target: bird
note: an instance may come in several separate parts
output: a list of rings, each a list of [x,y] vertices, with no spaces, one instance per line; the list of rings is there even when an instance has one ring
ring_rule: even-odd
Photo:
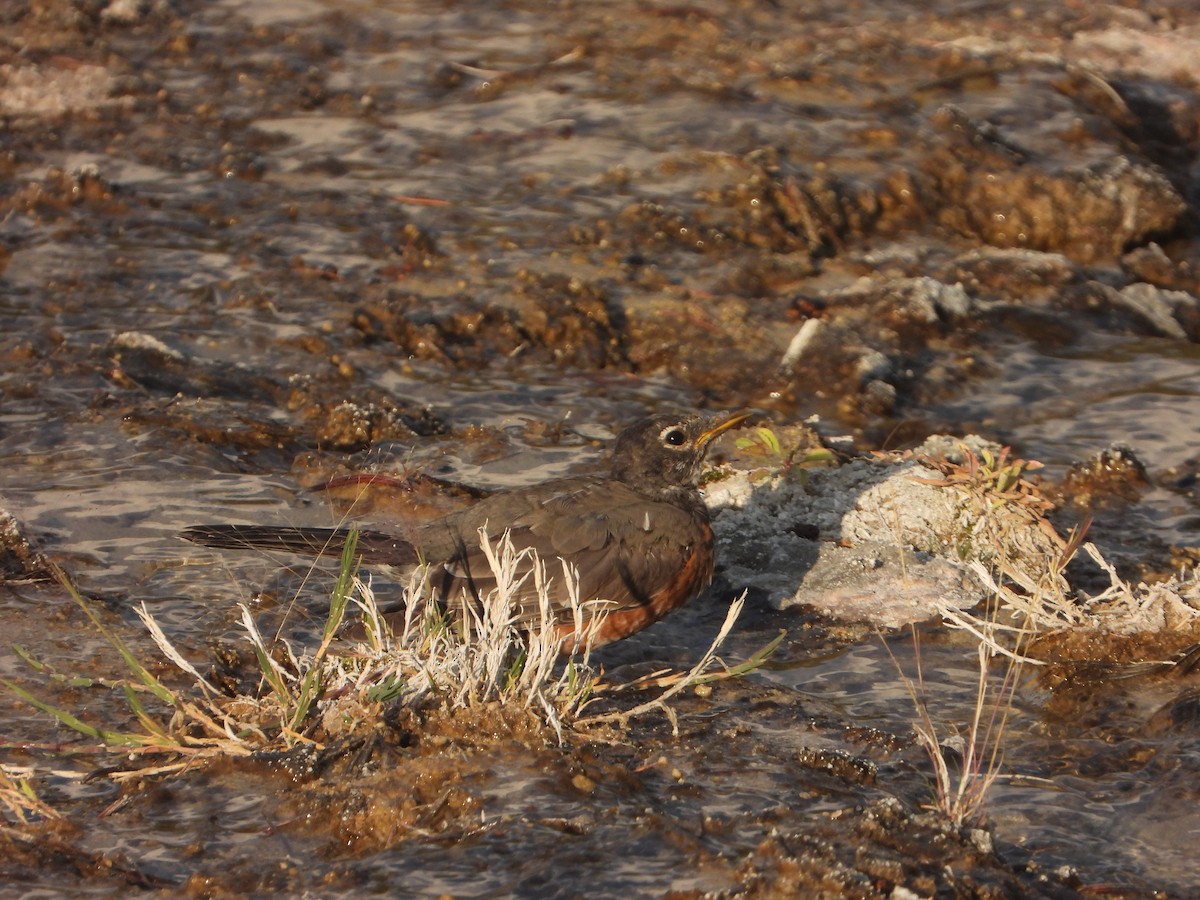
[[[608,472],[569,476],[494,493],[468,507],[400,534],[360,529],[355,550],[364,565],[396,572],[427,565],[430,588],[445,609],[461,609],[464,603],[481,601],[497,584],[480,544],[482,533],[493,543],[507,534],[517,552],[529,548],[544,562],[559,558],[573,568],[578,581],[577,599],[588,609],[604,609],[594,624],[587,613],[578,629],[564,578],[553,578],[548,586],[556,633],[567,653],[581,649],[585,636],[593,648],[632,635],[697,597],[712,581],[715,561],[714,538],[709,515],[697,485],[712,440],[749,418],[749,412],[718,415],[657,415],[640,419],[620,431],[611,449]],[[216,549],[264,549],[310,555],[340,555],[351,529],[255,525],[219,524],[191,526],[180,533],[186,540]],[[542,614],[533,579],[526,579],[514,598],[516,620],[527,627],[538,622]]]

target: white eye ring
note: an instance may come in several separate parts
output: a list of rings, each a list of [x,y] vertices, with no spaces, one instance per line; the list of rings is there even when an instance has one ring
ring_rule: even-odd
[[[671,447],[683,447],[687,442],[687,436],[685,431],[682,427],[675,425],[664,428],[660,435],[660,441],[665,445]]]

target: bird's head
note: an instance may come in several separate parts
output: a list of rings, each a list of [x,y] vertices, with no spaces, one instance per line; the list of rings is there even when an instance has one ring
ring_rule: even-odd
[[[639,420],[621,431],[616,440],[612,456],[612,469],[614,477],[637,488],[653,492],[663,492],[695,486],[709,445],[716,437],[747,419],[751,415],[745,411],[730,415],[714,416],[690,416],[660,415]]]

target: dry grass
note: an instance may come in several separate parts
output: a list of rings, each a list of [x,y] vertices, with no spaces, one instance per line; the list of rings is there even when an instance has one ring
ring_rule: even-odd
[[[957,827],[975,823],[982,817],[989,790],[1002,773],[1004,736],[1012,710],[1012,702],[1025,660],[1019,641],[1007,651],[1002,675],[998,682],[993,672],[996,653],[992,648],[1000,640],[995,633],[987,633],[976,645],[977,671],[975,699],[970,719],[963,728],[938,723],[930,707],[922,668],[919,635],[914,627],[912,633],[916,668],[915,677],[906,674],[890,648],[884,644],[917,712],[917,719],[913,727],[918,741],[928,754],[934,772],[934,807]]]
[[[744,663],[733,667],[727,665],[716,656],[717,651],[728,636],[741,613],[747,595],[744,591],[730,606],[722,625],[709,648],[697,663],[686,673],[658,672],[623,687],[632,688],[663,687],[663,693],[628,710],[600,714],[581,719],[579,725],[584,726],[616,722],[623,726],[633,718],[656,710],[661,711],[671,722],[674,734],[678,735],[678,720],[667,701],[673,698],[686,689],[718,680],[743,675],[761,666],[772,654],[786,635],[784,631]],[[722,671],[711,672],[714,662],[721,666]],[[605,690],[605,686],[597,686],[597,691]]]
[[[395,630],[381,617],[369,582],[354,579],[353,601],[361,610],[366,632],[365,639],[347,652],[328,659],[324,677],[329,695],[354,697],[355,703],[389,700],[413,706],[430,700],[449,710],[474,707],[496,701],[533,709],[560,736],[590,695],[597,677],[591,665],[592,646],[605,617],[605,602],[580,600],[577,577],[569,564],[561,562],[561,576],[569,597],[574,628],[581,637],[578,651],[563,663],[562,650],[565,638],[549,599],[552,576],[546,564],[529,549],[517,550],[506,537],[494,545],[481,531],[481,545],[498,585],[480,604],[466,604],[466,614],[456,619],[445,618],[432,603],[422,602],[429,593],[424,571],[415,572],[407,589],[409,599],[404,619]],[[516,596],[530,580],[540,600],[538,620],[531,625],[518,621]]]
[[[1086,523],[1062,539],[1044,516],[1050,506],[1026,475],[1040,465],[1011,457],[1006,449],[997,454],[973,454],[964,447],[962,462],[921,459],[939,471],[942,477],[923,481],[966,494],[974,514],[970,532],[959,547],[963,560],[990,595],[984,611],[966,611],[944,604],[939,610],[945,624],[974,637],[978,671],[974,708],[969,722],[957,727],[938,722],[929,705],[917,646],[917,672],[910,678],[896,664],[918,715],[913,729],[933,764],[935,806],[958,826],[981,817],[989,790],[1001,773],[1004,738],[1016,686],[1025,665],[1044,666],[1047,661],[1029,656],[1036,637],[1076,631],[1116,634],[1191,627],[1200,613],[1200,585],[1194,573],[1162,584],[1134,586],[1122,580],[1093,544],[1085,542]],[[1082,551],[1109,576],[1110,586],[1093,596],[1073,589],[1066,577],[1067,565]],[[995,672],[998,657],[1004,657],[1002,673]],[[1031,534],[1049,537],[1048,541],[1029,540]],[[1171,665],[1170,660],[1150,664]]]
[[[1056,627],[1073,627],[1084,615],[1071,600],[1063,572],[1081,544],[1082,530],[1063,540],[1044,517],[1051,505],[1026,475],[1041,468],[1041,464],[1012,457],[1008,447],[995,454],[986,451],[976,454],[963,444],[961,462],[923,457],[920,461],[939,470],[942,478],[917,480],[962,492],[975,512],[970,533],[959,546],[960,555],[992,595],[983,616],[945,603],[938,609],[945,625],[968,632],[975,640],[976,669],[975,696],[969,721],[961,726],[938,721],[930,707],[921,661],[919,635],[912,631],[916,669],[914,677],[905,673],[890,648],[885,645],[918,715],[913,730],[932,763],[934,778],[934,807],[958,828],[981,819],[990,789],[1002,773],[1004,736],[1012,710],[1012,702],[1024,665],[1043,665],[1025,653],[1031,635],[1051,622]],[[1044,544],[1027,538],[1032,531],[1049,538]],[[997,656],[1004,659],[1002,675],[994,674]]]
[[[370,582],[357,576],[353,534],[348,540],[319,647],[299,654],[285,638],[264,639],[247,607],[241,606],[241,623],[258,663],[259,683],[256,691],[232,695],[221,691],[170,641],[143,603],[137,613],[165,658],[192,681],[189,689],[170,688],[152,673],[61,572],[56,573],[64,587],[126,663],[128,678],[91,681],[94,685],[121,690],[140,729],[123,731],[90,725],[70,711],[44,701],[19,684],[0,680],[8,689],[78,733],[125,754],[123,768],[104,771],[113,780],[177,773],[214,759],[244,756],[263,750],[285,750],[300,743],[318,746],[377,725],[388,705],[441,709],[447,713],[499,703],[530,710],[562,741],[567,730],[659,710],[675,721],[667,702],[686,686],[717,677],[731,677],[759,666],[779,640],[746,663],[714,673],[707,672],[742,607],[737,601],[712,647],[689,673],[670,676],[664,694],[629,711],[585,718],[579,714],[601,686],[591,660],[592,645],[605,616],[604,603],[580,600],[575,572],[565,562],[552,569],[528,550],[517,550],[506,537],[494,544],[481,532],[481,544],[497,581],[496,589],[461,616],[449,618],[430,597],[425,572],[417,571],[407,587],[406,615],[395,627],[381,615]],[[566,636],[548,598],[554,577],[567,586],[576,638]],[[538,619],[531,624],[517,619],[514,595],[531,582],[541,600]],[[337,638],[342,621],[356,609],[361,615],[365,637],[353,643]],[[27,661],[50,679],[63,679],[49,665],[24,654]],[[3,802],[22,793],[21,783],[13,782],[15,792],[0,795]],[[576,652],[564,659],[564,639]]]
[[[142,730],[121,731],[88,725],[70,711],[45,702],[14,682],[2,682],[14,693],[55,717],[60,723],[107,746],[123,748],[133,765],[112,777],[176,772],[214,758],[247,755],[264,749],[285,749],[299,742],[320,744],[327,723],[339,722],[338,734],[381,714],[385,703],[436,704],[450,711],[497,701],[533,708],[558,734],[589,696],[596,677],[589,664],[592,636],[603,621],[604,611],[579,601],[574,574],[565,564],[561,574],[571,593],[573,614],[584,635],[581,652],[560,666],[561,629],[547,598],[550,579],[544,564],[526,551],[516,551],[507,539],[494,546],[483,537],[483,546],[499,586],[459,621],[446,620],[428,600],[428,586],[419,572],[408,587],[408,618],[394,631],[380,613],[369,583],[357,578],[353,536],[348,540],[319,647],[299,655],[285,638],[264,639],[248,608],[241,605],[241,623],[256,657],[260,676],[257,692],[228,696],[212,684],[171,642],[143,604],[137,612],[163,655],[192,680],[192,690],[172,689],[156,678],[60,572],[63,585],[125,662],[131,677],[99,683],[121,689]],[[515,619],[513,595],[531,578],[542,597],[539,620],[529,625]],[[361,610],[366,626],[367,640],[353,644],[337,643],[337,633],[352,606]],[[150,697],[169,709],[166,715],[150,711]]]
[[[30,782],[31,770],[23,767],[0,765],[0,810],[4,810],[4,817],[12,823],[24,825],[36,818],[48,819],[59,818],[58,813],[37,796]]]

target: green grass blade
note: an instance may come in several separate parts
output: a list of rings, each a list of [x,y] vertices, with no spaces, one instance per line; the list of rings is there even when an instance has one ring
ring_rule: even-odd
[[[111,746],[142,746],[150,742],[145,736],[106,730],[87,724],[67,711],[41,700],[27,690],[5,679],[0,679],[0,684],[33,706],[51,715],[67,727],[85,736]]]
[[[346,610],[350,604],[354,580],[358,567],[356,555],[359,533],[357,529],[352,527],[347,536],[341,556],[338,578],[331,594],[329,612],[324,628],[322,642],[315,656],[317,662],[323,659],[344,618]]]
[[[179,741],[168,733],[159,722],[150,716],[131,687],[127,685],[124,688],[125,695],[130,707],[149,734],[160,742],[167,745],[178,745]]]
[[[385,703],[402,695],[406,683],[404,677],[395,677],[380,682],[369,688],[366,693],[366,698],[372,702]]]
[[[285,709],[291,708],[294,702],[286,683],[286,678],[277,663],[271,657],[248,607],[243,604],[238,604],[242,614],[242,624],[253,647],[260,671],[280,704]]]
[[[283,705],[290,705],[291,697],[285,681],[279,673],[275,663],[270,657],[265,648],[258,644],[254,644],[254,649],[260,670],[270,686],[272,691]]]
[[[31,651],[21,645],[12,645],[12,647],[17,656],[27,663],[30,667],[52,682],[70,687],[81,688],[101,687],[106,688],[123,688],[130,684],[126,680],[65,674],[57,671],[49,664],[33,655]],[[149,690],[143,686],[135,684],[134,688],[140,690]]]
[[[782,453],[782,447],[778,437],[772,429],[760,426],[755,430],[762,442],[774,456],[780,456]]]
[[[93,623],[109,643],[121,655],[130,671],[153,693],[163,701],[173,706],[179,705],[174,693],[164,685],[143,666],[121,638],[103,624],[91,603],[85,600],[66,574],[61,568],[52,564],[52,572],[54,576]]]
[[[315,665],[305,673],[296,701],[296,705],[288,726],[291,731],[297,731],[321,693],[321,671],[319,665]]]
[[[36,657],[26,648],[15,643],[12,648],[19,658],[37,672],[54,681],[72,687],[91,687],[97,684],[108,687],[115,686],[111,683],[82,676],[69,676],[58,672],[49,665]]]
[[[725,669],[725,671],[698,676],[693,683],[700,684],[745,675],[759,668],[767,662],[787,636],[787,630],[780,630],[779,634],[769,643],[757,651],[742,663]]]
[[[512,690],[514,686],[518,683],[525,666],[528,652],[526,648],[522,648],[510,663],[507,668],[504,674],[504,681],[502,692],[506,694]]]
[[[21,645],[13,643],[12,648],[16,654],[32,668],[36,671],[42,674],[53,675],[54,673],[47,665],[33,656],[31,652]]]
[[[770,659],[788,635],[787,629],[781,629],[778,635],[770,642],[756,652],[743,663],[730,669],[733,674],[740,674],[751,671],[760,667]]]
[[[812,450],[808,452],[798,461],[797,465],[801,466],[818,463],[828,463],[835,462],[837,458],[835,452],[823,448],[822,449]]]

